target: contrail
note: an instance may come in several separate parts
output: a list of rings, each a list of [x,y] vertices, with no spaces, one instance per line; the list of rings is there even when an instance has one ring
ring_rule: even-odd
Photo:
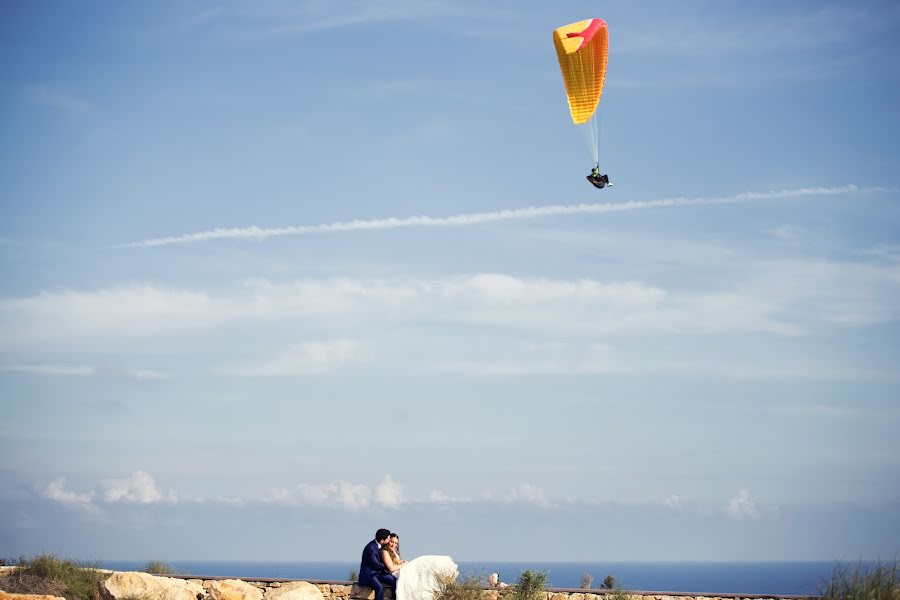
[[[563,215],[612,213],[666,207],[731,204],[773,199],[807,196],[846,194],[879,190],[880,188],[859,188],[854,184],[838,187],[817,187],[761,192],[747,192],[728,197],[712,198],[677,198],[617,203],[587,203],[530,207],[490,212],[463,214],[445,217],[416,216],[400,218],[394,217],[366,220],[356,220],[319,225],[266,228],[255,226],[239,228],[220,228],[182,235],[150,239],[122,245],[126,247],[149,247],[198,242],[217,239],[264,239],[277,236],[296,235],[419,227],[448,227],[474,225],[493,222]]]

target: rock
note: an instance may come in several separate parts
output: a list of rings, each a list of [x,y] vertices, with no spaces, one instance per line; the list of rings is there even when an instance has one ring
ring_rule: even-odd
[[[34,595],[26,594],[10,593],[0,590],[0,600],[65,600],[65,599],[57,596],[47,595]]]
[[[99,585],[100,594],[106,600],[118,600],[130,596],[145,596],[151,598],[164,598],[168,600],[197,600],[205,595],[204,589],[196,583],[175,578],[161,577],[139,572],[115,572]]]
[[[210,600],[262,600],[263,596],[263,592],[257,587],[241,580],[233,579],[211,581],[207,589]]]
[[[308,582],[301,581],[283,584],[281,587],[269,589],[265,596],[265,600],[324,600],[324,596],[318,587]]]
[[[351,591],[349,598],[355,600],[374,600],[375,596],[374,590],[371,588],[354,584]],[[384,595],[385,600],[393,600],[393,590],[386,587]]]

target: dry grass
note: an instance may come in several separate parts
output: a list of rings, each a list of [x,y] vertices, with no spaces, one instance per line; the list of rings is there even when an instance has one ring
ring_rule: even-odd
[[[12,593],[51,595],[64,597],[68,600],[100,600],[99,584],[110,575],[99,570],[99,565],[89,563],[79,564],[74,561],[61,559],[51,554],[43,554],[30,559],[20,559],[17,571],[6,577],[0,578],[0,589]]]
[[[827,600],[900,600],[900,567],[896,560],[892,563],[886,563],[876,562],[871,565],[858,564],[852,567],[838,563],[830,580],[819,594]]]
[[[434,600],[481,600],[482,591],[486,584],[485,580],[481,577],[470,575],[462,579],[457,578],[454,574],[437,574],[438,589],[434,592]]]
[[[171,565],[164,561],[149,561],[140,570],[145,573],[156,575],[163,575],[174,574],[175,571]]]

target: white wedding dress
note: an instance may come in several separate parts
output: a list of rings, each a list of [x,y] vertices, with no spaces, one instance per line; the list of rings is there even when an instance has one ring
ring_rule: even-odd
[[[395,600],[433,600],[435,592],[438,588],[438,575],[445,574],[452,579],[458,578],[458,567],[449,556],[433,556],[428,555],[415,558],[404,565],[399,571]]]

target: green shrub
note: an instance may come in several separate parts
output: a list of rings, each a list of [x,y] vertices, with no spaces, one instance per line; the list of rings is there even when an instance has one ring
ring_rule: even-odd
[[[605,589],[610,589],[610,590],[615,588],[615,577],[613,574],[609,574],[603,581],[602,586]]]
[[[348,577],[348,580],[352,582],[357,582],[358,580],[358,571],[354,569],[350,569]]]
[[[633,597],[631,594],[619,587],[615,587],[612,592],[606,594],[606,600],[633,600],[640,597]]]
[[[42,582],[46,585],[60,589],[65,597],[80,600],[99,600],[99,584],[110,575],[99,570],[100,565],[96,563],[77,563],[71,560],[61,559],[51,554],[44,554],[28,559],[23,559],[20,563],[21,569],[16,575],[20,582],[30,582],[29,585],[41,585],[33,582]]]
[[[164,561],[148,561],[140,571],[150,574],[158,575],[173,574],[175,571],[171,565]]]
[[[542,592],[546,589],[549,577],[547,572],[526,570],[521,573],[520,578],[514,590],[514,600],[537,600]]]
[[[819,593],[825,600],[900,600],[900,567],[896,560],[892,563],[882,563],[878,561],[871,565],[864,565],[860,563],[852,567],[838,563],[830,579]]]

